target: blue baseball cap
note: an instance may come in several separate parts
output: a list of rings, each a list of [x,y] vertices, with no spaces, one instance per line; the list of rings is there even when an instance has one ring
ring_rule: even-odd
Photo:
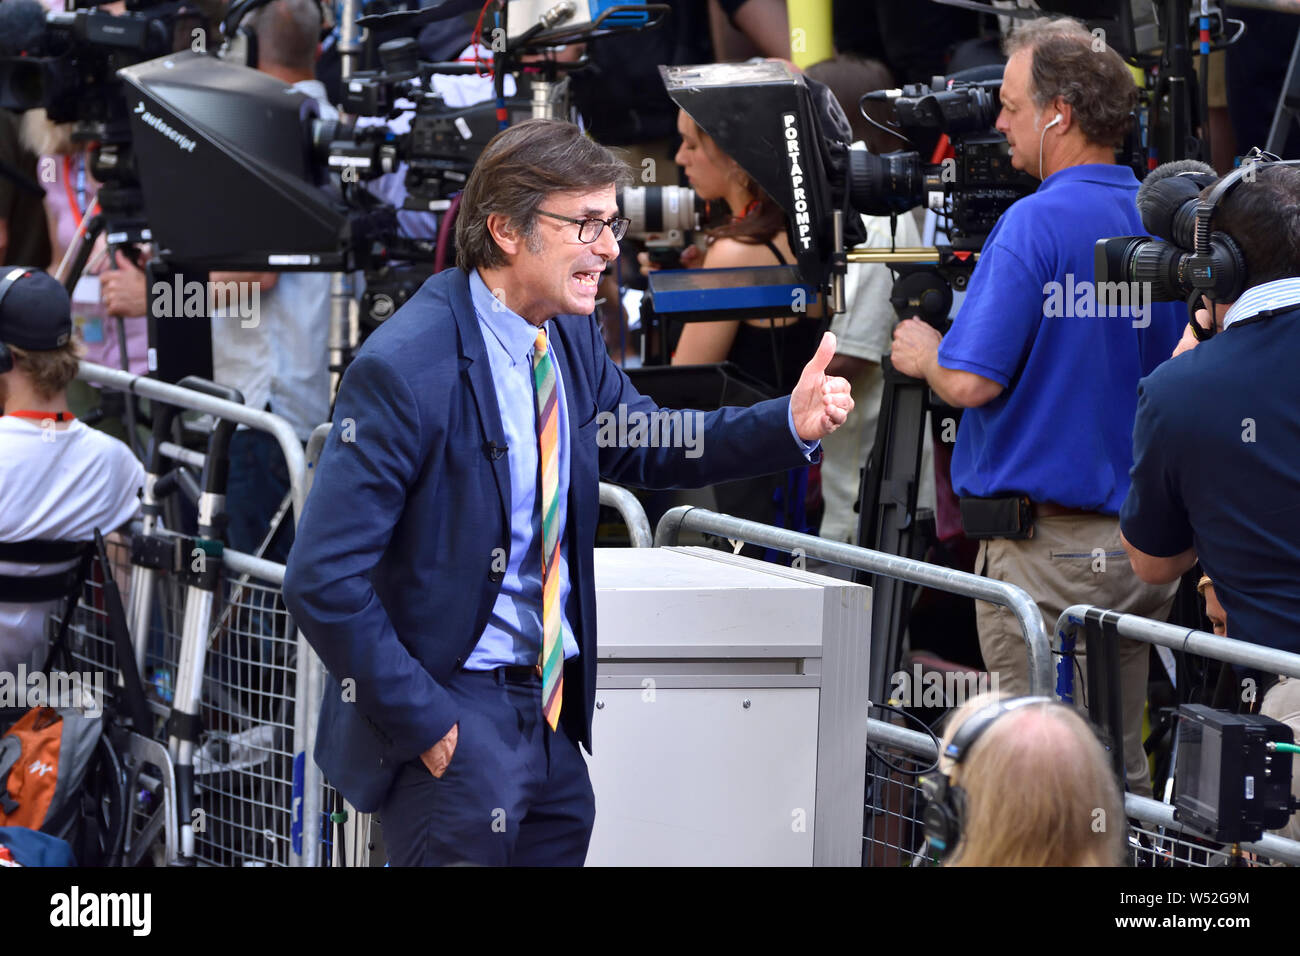
[[[53,276],[35,267],[13,266],[0,268],[0,342],[33,351],[47,351],[61,348],[72,338],[72,326],[70,299],[65,289]]]

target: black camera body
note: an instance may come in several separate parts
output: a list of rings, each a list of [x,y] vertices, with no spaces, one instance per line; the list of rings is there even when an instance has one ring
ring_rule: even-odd
[[[394,135],[386,125],[342,127],[331,134],[335,137],[328,145],[328,165],[336,170],[351,169],[358,180],[370,180],[406,166],[405,184],[407,195],[402,208],[426,212],[445,210],[449,196],[463,188],[484,147],[500,129],[495,102],[490,100],[462,108],[450,107],[433,88],[434,65],[419,62],[417,41],[403,37],[379,45],[380,69],[357,71],[344,84],[341,111],[358,116],[393,118],[411,109],[409,130]],[[505,102],[511,124],[531,117],[531,102],[522,89]]]
[[[1140,188],[1137,200],[1143,223],[1152,236],[1115,237],[1098,240],[1095,246],[1095,266],[1097,281],[1141,282],[1151,289],[1150,301],[1187,301],[1190,308],[1196,308],[1202,295],[1216,302],[1234,302],[1244,290],[1247,264],[1237,241],[1226,232],[1212,230],[1211,225],[1216,210],[1225,197],[1240,184],[1252,182],[1260,165],[1284,162],[1255,148],[1244,158],[1241,166],[1221,179],[1211,167],[1190,159],[1164,164],[1151,172]],[[1213,191],[1202,200],[1200,192],[1213,184]],[[1300,165],[1298,161],[1286,161],[1284,165]]]
[[[899,151],[878,155],[857,148],[850,152],[851,202],[858,212],[869,215],[895,215],[919,206],[949,212],[949,234],[954,250],[979,249],[1000,216],[1014,201],[1036,190],[1037,180],[1013,167],[1005,137],[993,128],[1000,106],[996,94],[1000,81],[944,81],[936,76],[931,86],[916,83],[897,91],[880,91],[863,97],[889,100],[902,130],[913,134],[937,130],[947,135],[956,155],[940,163],[924,163],[918,151]]]
[[[121,98],[115,75],[117,69],[167,53],[171,43],[168,17],[152,14],[138,4],[129,12],[115,16],[99,9],[79,9],[73,12],[44,12],[36,0],[7,0],[8,10],[0,24],[0,32],[9,34],[0,40],[0,107],[17,112],[44,107],[51,122],[104,122],[120,114],[114,107]]]
[[[1099,240],[1094,248],[1097,281],[1141,282],[1151,288],[1151,301],[1196,300],[1202,293],[1217,301],[1233,301],[1240,293],[1245,274],[1245,264],[1238,244],[1222,231],[1210,232],[1197,250],[1197,225],[1201,191],[1219,178],[1214,169],[1196,161],[1186,160],[1162,165],[1150,173],[1139,192],[1138,203],[1144,225],[1155,239],[1148,236],[1115,237]]]

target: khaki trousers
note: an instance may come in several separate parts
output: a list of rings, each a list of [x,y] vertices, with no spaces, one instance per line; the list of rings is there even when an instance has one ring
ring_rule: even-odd
[[[981,542],[974,573],[1023,588],[1038,603],[1050,641],[1056,646],[1055,623],[1066,607],[1075,604],[1088,604],[1163,621],[1168,615],[1179,582],[1156,586],[1145,584],[1135,575],[1121,543],[1118,518],[1101,515],[1068,515],[1037,519],[1033,537],[1026,540],[988,539]],[[1120,639],[1120,673],[1125,764],[1129,789],[1138,795],[1153,795],[1142,737],[1142,719],[1146,697],[1149,645]],[[1009,608],[976,601],[977,625],[985,666],[1003,694],[1017,696],[1029,693],[1028,654],[1020,626]],[[1083,634],[1078,634],[1074,680],[1074,705],[1086,715],[1086,649]]]

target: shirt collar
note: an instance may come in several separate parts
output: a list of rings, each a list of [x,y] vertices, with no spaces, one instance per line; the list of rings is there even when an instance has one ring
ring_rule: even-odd
[[[536,342],[538,328],[510,309],[490,292],[476,267],[469,272],[469,282],[472,301],[480,323],[488,328],[509,356],[512,365],[525,361],[529,361]]]
[[[1300,306],[1300,278],[1293,277],[1271,281],[1246,289],[1230,308],[1224,317],[1223,326],[1225,330],[1234,323],[1254,316],[1265,311],[1276,311],[1290,309]]]
[[[1070,166],[1052,173],[1040,185],[1038,191],[1062,185],[1068,182],[1091,182],[1103,185],[1136,187],[1139,183],[1131,168],[1122,164],[1089,163]]]
[[[308,79],[293,83],[291,88],[304,93],[317,99],[327,99],[328,95],[325,86],[320,80],[314,79]]]

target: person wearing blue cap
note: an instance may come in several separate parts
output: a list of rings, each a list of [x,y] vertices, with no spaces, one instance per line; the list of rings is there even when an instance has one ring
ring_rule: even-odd
[[[78,346],[73,337],[69,297],[61,285],[46,272],[20,265],[0,271],[0,450],[0,544],[36,541],[89,541],[97,529],[106,534],[127,524],[139,509],[138,495],[144,480],[143,466],[123,442],[78,422],[68,408],[66,389],[79,372]],[[58,602],[42,601],[31,603],[0,603],[0,671],[13,671],[21,662],[36,668],[44,665],[44,621]],[[0,560],[0,576],[38,576],[61,570],[76,562],[41,564]]]

